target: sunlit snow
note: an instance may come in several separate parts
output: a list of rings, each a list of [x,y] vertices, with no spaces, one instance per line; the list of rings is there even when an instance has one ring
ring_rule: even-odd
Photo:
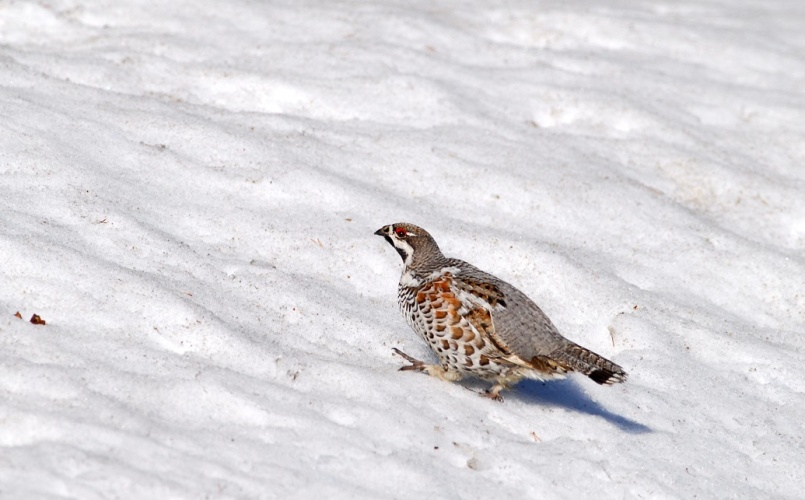
[[[805,478],[805,376],[805,8],[801,1],[421,1],[9,1],[0,6],[0,498],[305,498],[328,499],[801,498]],[[405,364],[391,348],[434,359],[396,310],[396,287],[402,267],[399,256],[373,231],[400,220],[426,227],[448,256],[461,258],[512,283],[540,304],[565,336],[619,363],[631,374],[627,384],[604,388],[581,376],[550,383],[522,382],[500,404],[477,396],[486,383],[452,384],[396,368]],[[35,313],[48,324],[29,323]]]

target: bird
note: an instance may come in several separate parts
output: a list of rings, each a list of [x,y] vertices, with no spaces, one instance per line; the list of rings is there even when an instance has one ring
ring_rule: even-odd
[[[471,376],[494,384],[480,395],[503,402],[502,392],[524,379],[547,380],[566,377],[568,372],[579,372],[602,386],[626,382],[627,374],[622,367],[562,336],[547,315],[521,291],[510,284],[462,260],[446,257],[432,236],[425,229],[409,223],[394,223],[382,227],[373,234],[381,236],[397,251],[403,262],[403,269],[398,286],[398,305],[407,322],[416,333],[425,340],[439,360],[439,364],[427,364],[395,348],[393,352],[411,363],[399,369],[403,371],[419,371],[446,381],[455,382]]]

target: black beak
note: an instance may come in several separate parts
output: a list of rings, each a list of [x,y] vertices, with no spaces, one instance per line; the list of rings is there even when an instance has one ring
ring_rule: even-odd
[[[391,237],[389,236],[388,232],[389,226],[383,226],[383,227],[374,232],[374,234],[383,237],[390,245],[394,246],[394,244]]]

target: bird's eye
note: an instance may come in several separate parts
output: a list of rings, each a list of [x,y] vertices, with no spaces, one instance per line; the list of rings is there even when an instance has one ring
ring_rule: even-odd
[[[399,227],[395,229],[395,233],[398,237],[403,238],[407,237],[407,233],[405,229],[401,227]]]

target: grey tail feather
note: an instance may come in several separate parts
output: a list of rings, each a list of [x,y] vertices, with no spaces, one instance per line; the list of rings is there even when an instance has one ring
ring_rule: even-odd
[[[564,365],[571,369],[587,376],[597,383],[603,385],[610,385],[625,382],[628,376],[622,367],[591,351],[576,344],[571,345],[553,353],[550,357],[560,362]]]

